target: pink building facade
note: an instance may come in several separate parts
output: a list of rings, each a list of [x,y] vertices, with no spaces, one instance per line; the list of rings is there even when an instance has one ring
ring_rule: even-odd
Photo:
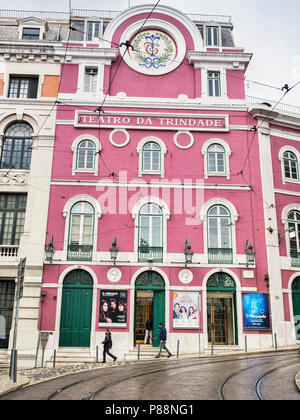
[[[42,286],[44,296],[40,308],[40,330],[50,332],[45,358],[49,362],[55,349],[61,357],[69,353],[77,360],[94,360],[97,346],[101,345],[106,326],[113,332],[113,351],[118,357],[133,358],[138,344],[144,344],[145,326],[147,319],[153,320],[153,339],[146,348],[158,347],[158,322],[163,322],[168,331],[168,346],[172,352],[191,353],[210,351],[211,346],[224,349],[262,349],[274,346],[293,346],[297,341],[295,322],[298,310],[299,262],[300,215],[299,192],[299,167],[294,165],[293,154],[299,160],[300,119],[278,112],[270,113],[267,105],[248,105],[245,98],[244,83],[245,72],[252,56],[234,44],[230,19],[192,20],[180,11],[160,5],[150,14],[152,7],[138,6],[124,11],[109,22],[86,19],[83,39],[70,38],[61,70],[60,92],[58,100],[46,243],[52,243],[55,252],[51,261],[45,262]],[[80,33],[81,22],[72,22],[73,34]]]

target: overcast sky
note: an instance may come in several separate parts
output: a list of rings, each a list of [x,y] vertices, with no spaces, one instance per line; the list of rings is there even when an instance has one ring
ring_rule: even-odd
[[[245,52],[249,52],[254,54],[246,74],[247,79],[269,84],[281,88],[284,84],[288,83],[290,87],[300,80],[300,0],[250,0],[161,0],[160,4],[174,7],[185,13],[210,14],[218,14],[231,15],[235,29],[234,34],[236,46],[245,47]],[[0,0],[0,9],[44,10],[68,11],[70,1],[72,8],[84,9],[123,10],[128,8],[129,3],[133,6],[144,4],[155,4],[158,0],[83,0],[53,0],[49,1],[39,0],[14,0],[10,3],[5,0]],[[274,89],[260,87],[252,83],[246,83],[246,94],[248,95],[277,100],[282,96],[282,92]],[[282,102],[300,106],[300,84],[287,94]]]

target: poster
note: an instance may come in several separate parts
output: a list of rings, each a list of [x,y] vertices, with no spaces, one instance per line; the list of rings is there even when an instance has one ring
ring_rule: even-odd
[[[184,329],[199,329],[199,310],[200,312],[199,303],[199,292],[181,292],[173,292],[173,328]]]
[[[244,325],[244,329],[255,330],[270,330],[269,306],[268,299],[268,294],[256,293],[244,293],[243,296],[243,311]]]
[[[101,290],[100,293],[99,323],[99,327],[126,327],[127,323],[127,291],[113,290]]]

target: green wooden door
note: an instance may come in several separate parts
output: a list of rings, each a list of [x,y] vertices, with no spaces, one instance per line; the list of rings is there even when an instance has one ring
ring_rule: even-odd
[[[74,270],[66,276],[63,286],[61,311],[60,334],[59,346],[64,347],[90,347],[91,320],[92,310],[93,286],[93,281],[90,275],[86,272],[82,270]]]
[[[292,296],[293,304],[294,320],[296,335],[296,340],[300,340],[300,277],[297,277],[294,281],[292,285]]]
[[[153,271],[146,271],[139,276],[136,281],[135,286],[135,290],[153,290],[153,347],[159,347],[159,327],[158,325],[161,321],[165,326],[165,284],[163,279],[157,272]],[[136,327],[136,314],[137,306],[135,301],[135,329]],[[136,345],[136,330],[135,333],[134,345]],[[145,325],[147,320],[144,320]]]

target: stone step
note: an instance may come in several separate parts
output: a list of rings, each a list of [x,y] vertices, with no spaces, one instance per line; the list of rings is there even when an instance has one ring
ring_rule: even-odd
[[[65,365],[76,364],[95,363],[95,357],[90,354],[89,348],[60,348],[57,352],[55,361],[56,365],[64,366]],[[54,355],[52,355],[49,361],[45,362],[47,366],[53,366]]]

